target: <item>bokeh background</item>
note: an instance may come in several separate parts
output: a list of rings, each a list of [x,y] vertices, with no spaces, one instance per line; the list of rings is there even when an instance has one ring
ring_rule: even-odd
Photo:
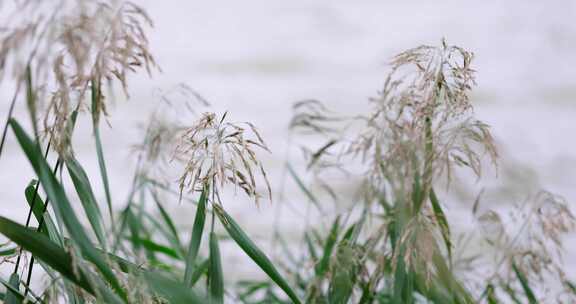
[[[142,0],[136,2],[144,6],[156,24],[150,34],[152,50],[163,70],[150,77],[139,75],[130,79],[131,97],[127,100],[119,93],[102,134],[114,198],[118,209],[123,205],[134,170],[134,157],[130,149],[142,134],[137,124],[144,123],[157,104],[161,92],[169,91],[180,83],[185,83],[212,103],[217,112],[229,111],[231,120],[252,122],[258,126],[274,153],[263,156],[275,192],[282,188],[284,162],[288,159],[298,168],[301,163],[298,152],[287,154],[287,138],[292,102],[304,99],[318,99],[337,112],[352,114],[366,113],[369,98],[378,94],[387,72],[386,62],[397,52],[423,44],[438,45],[443,39],[476,53],[473,65],[477,71],[477,85],[472,97],[477,117],[490,124],[501,154],[498,172],[490,172],[481,181],[469,183],[464,190],[457,188],[450,209],[469,208],[480,189],[487,187],[500,194],[487,201],[487,205],[521,203],[541,188],[559,194],[576,204],[576,2],[523,0],[448,1],[306,0],[276,1],[253,0],[237,1],[170,1]],[[227,206],[242,225],[257,238],[260,245],[266,246],[276,221],[283,232],[293,232],[295,241],[304,223],[315,219],[303,218],[307,205],[295,185],[288,183],[283,191],[294,194],[257,208],[239,195]],[[11,134],[0,162],[0,214],[24,220],[23,189],[32,174]],[[98,171],[89,121],[80,124],[75,140],[78,157],[94,177]],[[228,271],[257,276],[259,272],[241,255],[236,256],[223,245]],[[193,209],[175,203],[167,208],[177,217],[179,226],[186,235],[192,225]],[[576,269],[576,237],[567,236],[566,269]],[[0,113],[3,120],[6,115],[11,95],[9,83],[0,86]],[[18,117],[26,118],[24,103],[20,103],[15,111]],[[454,211],[451,221],[458,225],[466,225]],[[96,178],[95,189],[101,189]]]

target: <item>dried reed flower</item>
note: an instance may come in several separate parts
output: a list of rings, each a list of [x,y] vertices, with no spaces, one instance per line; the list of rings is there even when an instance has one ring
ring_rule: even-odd
[[[151,19],[141,7],[131,2],[110,0],[52,1],[29,1],[14,4],[14,12],[8,22],[0,26],[7,29],[0,34],[0,74],[11,69],[14,79],[19,83],[24,82],[27,67],[31,66],[34,80],[33,90],[37,101],[44,103],[35,105],[43,111],[44,126],[59,153],[64,153],[68,148],[67,127],[72,111],[87,108],[83,103],[85,93],[93,82],[99,83],[105,80],[111,88],[115,82],[120,84],[127,96],[127,76],[142,67],[149,73],[157,66],[150,51],[145,29],[153,25]],[[100,95],[95,106],[95,119],[97,122],[101,114],[106,115],[106,100]]]
[[[179,83],[172,87],[167,90],[158,90],[159,98],[169,109],[173,109],[177,111],[178,116],[181,116],[182,112],[179,112],[183,110],[193,114],[197,114],[196,110],[197,106],[206,107],[212,106],[201,94],[185,83]]]
[[[328,175],[328,171],[343,175],[348,177],[349,173],[339,158],[342,154],[344,138],[343,138],[347,125],[342,126],[342,123],[347,123],[352,120],[348,117],[338,115],[327,107],[323,102],[313,99],[308,99],[293,103],[292,108],[292,117],[289,126],[290,136],[288,137],[292,138],[292,134],[298,134],[300,139],[305,139],[304,143],[299,141],[298,145],[304,157],[306,164],[306,169],[313,174],[313,183],[328,194],[335,201],[339,200],[333,184],[334,175]]]
[[[293,129],[304,129],[337,141],[329,142],[310,157],[315,168],[322,168],[322,164],[331,164],[330,160],[333,155],[328,149],[344,148],[335,158],[336,163],[341,162],[344,157],[351,157],[362,161],[366,178],[363,184],[367,202],[380,201],[391,210],[382,223],[378,222],[370,235],[372,245],[366,246],[367,256],[381,252],[390,257],[393,266],[404,265],[407,271],[414,271],[430,282],[438,278],[441,267],[448,267],[439,258],[445,253],[440,249],[446,246],[447,254],[451,256],[451,243],[448,224],[440,220],[436,210],[423,202],[429,199],[433,183],[441,178],[446,178],[449,184],[454,165],[469,167],[478,176],[482,175],[481,156],[485,153],[496,163],[497,154],[488,125],[473,118],[473,110],[469,95],[474,84],[474,71],[471,67],[472,54],[457,46],[449,46],[443,41],[439,47],[423,46],[408,50],[394,57],[390,64],[391,70],[379,95],[371,100],[372,111],[369,115],[352,118],[356,122],[361,122],[362,128],[358,137],[355,133],[352,141],[346,141],[344,136],[332,136],[331,119],[323,105],[317,102],[298,103],[291,125]],[[370,280],[378,281],[381,271],[374,271]],[[397,230],[389,231],[389,223],[394,223]],[[376,269],[383,267],[384,262],[376,262]],[[394,239],[385,236],[397,233]],[[445,245],[438,244],[442,239]]]
[[[304,133],[321,134],[325,134],[323,135],[338,133],[338,129],[331,125],[331,123],[341,121],[342,119],[337,117],[320,101],[312,99],[308,99],[293,103],[292,108],[293,112],[289,127],[290,130],[297,130]]]
[[[492,274],[487,280],[496,279],[505,282],[513,282],[517,279],[513,269],[513,264],[522,271],[530,282],[537,282],[542,284],[534,284],[533,288],[538,289],[542,286],[546,287],[539,291],[539,296],[544,297],[551,294],[555,288],[561,287],[566,280],[562,256],[563,250],[562,235],[572,232],[576,229],[576,219],[570,211],[564,198],[546,191],[540,191],[525,203],[517,205],[507,214],[490,210],[478,218],[485,228],[481,229],[489,243],[495,250],[496,260],[500,263],[494,263],[494,258],[490,257],[486,263],[494,268]],[[499,233],[501,236],[496,243],[493,238],[493,233]],[[502,219],[506,219],[506,225]],[[481,280],[486,281],[486,277]]]
[[[496,246],[501,246],[506,243],[510,241],[506,233],[504,225],[501,218],[499,214],[492,210],[489,210],[483,214],[478,217],[478,221],[482,232],[485,236],[485,238],[491,245]]]
[[[469,98],[469,93],[474,83],[474,71],[470,66],[473,55],[458,46],[449,46],[443,41],[440,47],[422,46],[404,52],[394,57],[391,63],[391,72],[387,78],[382,91],[377,98],[372,99],[373,113],[365,119],[367,128],[350,147],[349,152],[355,155],[360,155],[370,165],[368,174],[374,188],[378,191],[388,188],[394,190],[397,197],[410,192],[415,177],[419,177],[425,187],[430,187],[431,182],[444,174],[450,180],[453,164],[468,166],[479,176],[481,172],[479,148],[484,149],[495,163],[497,156],[495,147],[487,125],[473,118],[472,107]]]
[[[209,186],[214,196],[220,201],[219,192],[226,184],[232,183],[235,188],[239,187],[258,204],[260,196],[257,192],[256,175],[253,170],[259,170],[260,174],[266,185],[270,202],[272,198],[271,189],[265,171],[261,162],[257,157],[254,149],[258,148],[266,151],[270,151],[254,125],[248,122],[240,123],[225,122],[227,112],[220,119],[213,113],[204,113],[201,118],[190,127],[186,129],[180,137],[180,142],[175,151],[174,157],[185,164],[184,172],[180,179],[180,190],[201,191],[204,187]]]
[[[178,135],[184,128],[180,125],[158,113],[159,112],[153,112],[144,128],[144,139],[141,143],[137,144],[132,147],[133,152],[138,155],[141,162],[141,166],[139,174],[148,178],[155,180],[166,177],[165,168],[172,158],[172,153],[174,149],[174,144],[178,139]]]
[[[338,146],[341,140],[342,129],[334,124],[347,120],[345,118],[337,116],[324,105],[321,101],[315,100],[302,100],[294,103],[292,107],[293,112],[289,128],[290,132],[297,132],[301,135],[311,135],[320,136],[324,143],[316,149],[311,149],[309,144],[301,145],[301,149],[308,165],[307,169],[312,169],[318,173],[329,168],[342,168],[338,158],[341,153],[332,153],[331,149]]]

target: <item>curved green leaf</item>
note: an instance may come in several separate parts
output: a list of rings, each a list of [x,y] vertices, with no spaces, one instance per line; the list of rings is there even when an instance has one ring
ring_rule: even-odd
[[[73,156],[70,156],[65,159],[65,163],[79,198],[83,206],[85,213],[102,248],[106,248],[105,234],[102,222],[102,216],[96,200],[86,172]]]
[[[83,289],[90,293],[94,292],[86,277],[75,273],[73,269],[71,256],[60,247],[44,236],[29,228],[23,226],[6,218],[0,216],[0,232],[8,238],[26,250],[30,252],[37,258],[51,267],[56,271]]]
[[[4,300],[4,304],[17,304],[21,303],[24,298],[19,289],[20,282],[19,275],[15,272],[10,275],[8,284],[4,284],[7,289],[6,296]]]
[[[296,173],[290,164],[286,163],[286,167],[290,175],[294,180],[300,189],[308,198],[320,212],[320,213],[324,213],[323,212],[321,205],[315,195],[306,187],[304,183]]]
[[[83,255],[87,260],[91,261],[102,274],[106,280],[123,299],[127,302],[127,296],[111,268],[106,262],[103,257],[90,242],[90,239],[84,230],[68,199],[62,186],[57,180],[47,163],[41,152],[38,144],[29,137],[16,120],[11,119],[10,124],[19,143],[37,175],[48,197],[52,203],[58,221],[64,223],[71,238],[78,247]]]
[[[324,246],[324,251],[320,262],[316,265],[315,270],[318,277],[322,277],[328,269],[331,257],[338,237],[338,233],[340,217],[337,217],[333,224],[327,239]]]
[[[80,288],[93,295],[97,293],[108,303],[124,303],[100,280],[93,275],[89,280],[85,273],[85,270],[81,268],[75,269],[79,265],[74,266],[73,261],[70,255],[48,238],[36,231],[0,216],[0,233],[4,235],[11,240],[26,250],[32,253],[33,256],[49,266],[57,272]]]
[[[218,205],[214,204],[213,206],[220,221],[224,226],[230,236],[251,259],[283,290],[294,303],[300,304],[301,302],[297,295],[267,257],[252,241],[232,218]]]
[[[111,195],[105,160],[101,141],[100,137],[99,126],[100,109],[101,103],[100,86],[100,82],[93,80],[91,87],[92,109],[93,126],[94,136],[99,167],[102,180],[104,187],[108,209],[112,225],[114,225],[114,219],[111,199]]]
[[[221,262],[220,253],[217,236],[214,232],[211,232],[209,241],[210,245],[210,258],[209,279],[209,283],[211,299],[211,303],[218,304],[223,304],[224,300],[224,293],[223,278]]]
[[[450,262],[452,260],[452,247],[450,230],[448,222],[446,217],[435,193],[434,189],[431,189],[429,194],[435,218],[439,224],[441,232],[448,254]]]
[[[206,209],[206,205],[208,189],[204,188],[199,200],[196,213],[192,231],[191,238],[188,250],[188,254],[186,260],[186,264],[184,280],[185,285],[189,287],[193,287],[192,280],[192,275],[194,272],[195,265],[195,261],[197,257],[200,245],[205,221]]]
[[[33,213],[39,223],[43,222],[43,226],[41,232],[57,243],[58,245],[62,246],[63,244],[62,240],[56,226],[53,221],[49,213],[44,212],[44,202],[36,191],[36,190],[34,185],[32,181],[25,189],[25,197],[31,209],[33,206]],[[43,216],[43,221],[41,219]],[[35,202],[32,201],[35,200]]]
[[[181,244],[179,234],[173,221],[168,213],[164,208],[161,203],[156,192],[152,190],[150,190],[153,199],[160,212],[162,218],[164,222],[168,229],[169,234],[166,237],[174,247],[176,249],[181,253],[185,252],[184,251]],[[148,214],[144,214],[145,216]],[[165,230],[167,229],[162,229]],[[181,254],[184,255],[186,254]]]
[[[209,302],[195,294],[193,290],[178,282],[167,278],[157,273],[148,272],[143,275],[152,290],[163,298],[174,304],[186,303],[189,304],[204,304]]]
[[[538,303],[535,294],[529,285],[529,283],[526,277],[523,272],[519,269],[517,267],[515,263],[513,263],[512,266],[514,271],[520,282],[525,294],[528,299],[530,304],[534,304]]]

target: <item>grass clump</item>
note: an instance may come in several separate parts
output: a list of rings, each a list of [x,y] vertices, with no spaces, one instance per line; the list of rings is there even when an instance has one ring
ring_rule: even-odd
[[[2,296],[6,303],[368,303],[534,303],[543,302],[551,295],[550,281],[556,282],[558,301],[574,301],[575,289],[562,270],[562,235],[575,229],[575,221],[564,200],[548,192],[539,192],[531,201],[514,209],[509,219],[519,225],[506,225],[502,212],[478,212],[478,203],[471,209],[481,235],[467,240],[488,245],[493,258],[464,258],[441,199],[434,189],[442,180],[449,186],[456,166],[469,168],[476,176],[481,177],[483,155],[496,165],[498,155],[488,125],[475,119],[469,95],[474,85],[473,54],[443,41],[439,46],[421,46],[394,56],[382,92],[370,101],[371,113],[351,118],[337,115],[316,99],[296,103],[290,127],[293,136],[300,131],[326,139],[317,150],[305,149],[308,167],[336,201],[341,194],[330,181],[331,168],[349,175],[360,167],[361,181],[353,204],[331,216],[323,196],[310,189],[292,166],[286,168],[309,200],[318,208],[329,227],[309,226],[303,234],[301,246],[286,245],[283,234],[274,234],[276,244],[283,244],[283,257],[270,258],[228,213],[221,192],[239,188],[257,204],[262,195],[258,189],[265,188],[265,196],[272,202],[272,190],[258,152],[270,151],[254,124],[229,122],[227,112],[220,116],[209,112],[197,116],[192,124],[176,124],[162,119],[155,111],[136,150],[137,167],[126,204],[116,212],[113,202],[99,130],[102,116],[107,115],[105,87],[119,84],[128,96],[127,76],[132,73],[149,73],[157,66],[148,48],[145,26],[153,23],[143,9],[131,2],[86,0],[78,2],[63,1],[46,16],[36,10],[44,4],[28,1],[15,4],[18,11],[12,18],[21,22],[0,35],[0,73],[10,73],[17,86],[11,109],[17,101],[27,102],[32,129],[27,131],[9,110],[2,144],[9,128],[34,171],[24,197],[30,208],[25,226],[0,216],[0,232],[11,241],[0,246],[5,263],[15,261],[12,273],[0,281],[6,288]],[[92,178],[76,158],[71,140],[75,125],[87,109],[91,118],[98,165],[110,221],[95,194]],[[224,241],[235,242],[237,250],[245,253],[268,278],[230,284],[220,245]],[[165,208],[170,202],[185,202],[196,211],[188,244]],[[35,264],[42,268],[49,283],[41,286],[30,286]],[[167,165],[179,167],[179,183],[160,181]],[[185,86],[186,95],[208,103]],[[68,195],[73,190],[79,199],[78,209]],[[51,166],[47,154],[56,153],[58,160]],[[64,186],[62,176],[67,173],[73,184]],[[31,229],[33,215],[38,226]],[[153,201],[154,212],[145,202]]]

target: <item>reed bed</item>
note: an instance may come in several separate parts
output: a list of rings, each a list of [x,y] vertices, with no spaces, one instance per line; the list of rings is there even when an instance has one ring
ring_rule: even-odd
[[[211,113],[208,102],[188,87],[179,87],[184,94],[208,109],[204,113],[191,111],[193,121],[177,122],[153,112],[134,151],[136,166],[128,196],[123,204],[111,193],[100,131],[115,86],[129,97],[128,76],[139,73],[151,74],[159,70],[145,35],[154,24],[146,12],[135,3],[109,0],[55,1],[50,9],[40,9],[44,1],[18,1],[0,33],[0,77],[17,85],[4,128],[0,153],[1,158],[6,136],[13,136],[34,171],[30,181],[22,200],[29,212],[25,224],[0,216],[0,233],[10,241],[0,245],[1,262],[13,269],[1,277],[3,303],[515,303],[575,303],[576,285],[565,275],[562,260],[562,235],[574,231],[576,222],[564,198],[545,191],[535,193],[529,201],[505,213],[494,210],[480,212],[480,197],[470,211],[478,233],[463,240],[456,237],[436,187],[452,184],[455,170],[469,170],[479,178],[487,164],[497,168],[498,153],[488,125],[475,118],[470,94],[474,87],[473,53],[442,40],[437,46],[420,46],[400,53],[391,60],[382,90],[368,102],[370,112],[352,117],[338,114],[316,99],[296,102],[289,130],[291,138],[314,135],[319,149],[303,149],[307,172],[299,172],[288,163],[285,170],[312,207],[318,209],[331,227],[310,224],[297,244],[287,244],[282,233],[274,233],[274,242],[281,250],[272,259],[227,211],[223,192],[246,196],[258,208],[261,199],[272,202],[274,191],[260,157],[271,150],[252,122],[232,122],[233,113]],[[91,120],[100,176],[89,176],[75,155],[72,139],[77,120]],[[220,249],[221,242],[233,242],[267,278],[231,283]],[[349,208],[332,213],[324,211],[343,194],[332,182],[333,173],[357,176],[360,182]],[[185,241],[166,206],[179,203],[194,210],[193,227]],[[471,257],[463,255],[464,247],[486,246],[486,253]],[[13,117],[14,103],[26,103],[29,117]],[[181,172],[177,183],[164,178],[167,167]],[[320,187],[310,187],[302,175],[311,173]],[[32,276],[44,276],[46,284],[31,286]],[[96,191],[104,191],[105,200],[97,200]],[[100,180],[104,189],[94,189],[95,179]],[[64,186],[62,175],[73,182]],[[71,191],[77,195],[78,202],[70,198]],[[153,211],[144,206],[153,201]],[[31,128],[22,127],[27,119]]]

